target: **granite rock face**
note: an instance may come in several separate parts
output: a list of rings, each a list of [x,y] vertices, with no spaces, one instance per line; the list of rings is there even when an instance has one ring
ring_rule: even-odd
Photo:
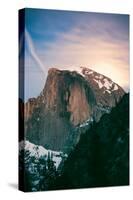
[[[74,140],[73,144],[77,143],[76,137],[79,138],[79,132],[76,132],[77,136],[74,135],[74,139],[72,134],[76,127],[79,127],[87,121],[88,122],[93,120],[98,121],[103,114],[110,112],[111,107],[115,107],[125,93],[123,89],[119,85],[115,83],[110,79],[98,73],[87,68],[82,67],[77,71],[59,70],[55,68],[51,68],[48,73],[47,79],[43,90],[37,98],[29,99],[25,106],[25,134],[27,139],[35,144],[44,146],[46,148],[59,151],[65,151],[63,147],[71,146],[70,141]]]

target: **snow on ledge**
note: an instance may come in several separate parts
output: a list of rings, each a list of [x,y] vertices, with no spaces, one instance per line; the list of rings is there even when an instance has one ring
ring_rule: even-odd
[[[19,151],[24,150],[26,150],[30,152],[30,156],[33,156],[37,158],[38,159],[43,156],[47,159],[48,157],[49,154],[54,162],[56,169],[58,168],[62,160],[62,157],[67,157],[67,154],[62,153],[64,152],[58,151],[60,152],[56,151],[48,150],[41,146],[37,145],[34,144],[26,140],[27,141],[21,141],[19,144]]]

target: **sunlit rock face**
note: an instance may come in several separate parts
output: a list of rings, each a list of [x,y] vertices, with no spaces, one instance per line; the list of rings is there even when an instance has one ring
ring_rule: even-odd
[[[78,131],[73,137],[73,132],[76,127],[82,127],[82,124],[93,120],[98,121],[103,114],[109,112],[111,108],[115,106],[119,101],[125,93],[122,88],[108,78],[89,69],[81,67],[78,71],[59,70],[55,68],[51,68],[48,73],[47,79],[43,90],[37,98],[30,99],[25,105],[25,113],[26,117],[25,126],[26,127],[25,132],[27,139],[35,144],[40,145],[53,150],[64,151],[73,145],[78,142],[80,132]]]

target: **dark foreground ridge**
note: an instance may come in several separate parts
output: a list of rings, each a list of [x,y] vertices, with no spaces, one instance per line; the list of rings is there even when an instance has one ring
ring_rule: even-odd
[[[63,171],[61,176],[57,178],[53,185],[49,189],[65,189],[80,188],[114,186],[120,186],[129,184],[129,94],[125,94],[119,104],[114,108],[112,110],[110,114],[105,114],[98,123],[94,123],[90,129],[84,134],[82,134],[79,142],[69,156],[64,165]]]

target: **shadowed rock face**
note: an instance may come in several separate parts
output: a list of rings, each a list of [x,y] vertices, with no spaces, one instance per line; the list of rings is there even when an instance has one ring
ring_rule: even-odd
[[[25,120],[28,120],[32,114],[34,109],[37,105],[37,103],[36,98],[30,98],[26,104],[25,105],[24,112],[25,116]]]
[[[81,67],[82,73],[87,81],[93,92],[95,96],[96,103],[96,107],[95,105],[93,116],[96,121],[99,121],[102,115],[110,110],[110,108],[115,107],[118,102],[119,104],[119,102],[125,93],[123,89],[117,84],[115,83],[109,78],[90,69],[83,67]]]
[[[97,104],[101,104],[103,106],[107,106],[114,107],[120,100],[125,93],[123,89],[117,84],[115,83],[109,78],[103,75],[89,69],[84,67],[83,69],[82,67],[82,73],[92,89],[94,91],[97,103]]]
[[[108,112],[110,108],[114,107],[119,100],[123,96],[124,92],[121,88],[106,77],[98,79],[98,76],[103,76],[91,70],[87,72],[87,68],[82,68],[82,73],[79,74],[75,71],[60,70],[53,68],[51,68],[48,73],[48,75],[44,89],[38,97],[30,99],[25,105],[25,128],[26,138],[35,144],[41,145],[48,148],[55,150],[64,150],[64,146],[65,147],[70,145],[69,137],[72,141],[72,133],[76,126],[78,126],[93,117],[97,122],[103,113]],[[103,80],[103,85],[99,82]],[[77,142],[76,138],[73,143]],[[78,139],[80,137],[77,135]]]

